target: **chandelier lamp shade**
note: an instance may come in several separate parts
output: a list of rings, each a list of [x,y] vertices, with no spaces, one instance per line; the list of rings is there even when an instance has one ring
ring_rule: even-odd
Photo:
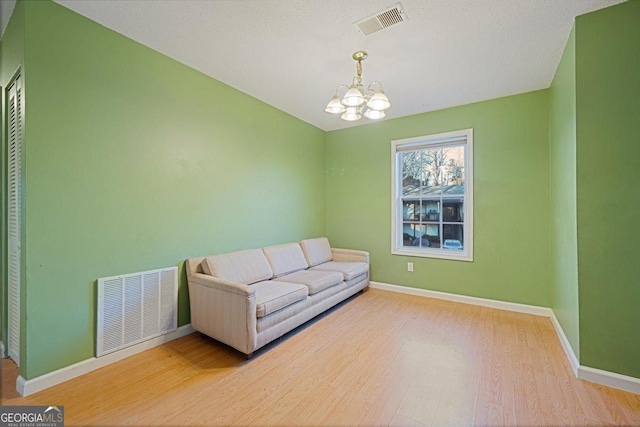
[[[362,61],[368,57],[367,51],[357,51],[351,56],[356,62],[356,76],[354,77],[350,86],[344,85],[340,85],[336,90],[334,95],[325,108],[325,112],[332,114],[340,114],[341,119],[348,121],[353,121],[360,120],[363,116],[369,119],[374,120],[383,119],[386,115],[385,111],[390,108],[391,105],[379,81],[375,81],[368,85],[365,91],[362,82]],[[339,93],[343,88],[347,89],[341,99]]]

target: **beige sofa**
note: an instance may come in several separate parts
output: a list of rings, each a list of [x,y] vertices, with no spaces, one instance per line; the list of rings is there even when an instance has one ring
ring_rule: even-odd
[[[306,239],[298,243],[292,243],[204,257],[187,259],[186,265],[191,307],[191,324],[194,329],[234,348],[250,357],[253,352],[363,289],[369,285],[369,253],[362,251],[331,248],[327,238]]]

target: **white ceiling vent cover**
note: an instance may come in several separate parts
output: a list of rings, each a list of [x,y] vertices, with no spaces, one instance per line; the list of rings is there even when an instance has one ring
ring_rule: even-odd
[[[177,267],[162,269],[98,279],[98,294],[97,355],[99,357],[153,338],[177,329]]]
[[[359,21],[354,24],[365,36],[408,20],[408,18],[401,3],[398,3],[387,9],[374,14],[371,16]]]

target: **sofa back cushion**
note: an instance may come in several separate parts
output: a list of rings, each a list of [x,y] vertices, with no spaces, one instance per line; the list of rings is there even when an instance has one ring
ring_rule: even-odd
[[[308,268],[308,265],[301,247],[299,243],[292,243],[288,244],[278,245],[266,247],[262,249],[269,263],[275,277],[277,277],[300,270]]]
[[[304,255],[310,267],[312,267],[332,260],[333,259],[330,245],[328,239],[324,237],[321,238],[307,239],[300,242]]]
[[[269,279],[274,275],[269,264],[261,249],[251,249],[206,257],[202,262],[203,273],[216,277],[233,282],[244,284],[250,284]]]

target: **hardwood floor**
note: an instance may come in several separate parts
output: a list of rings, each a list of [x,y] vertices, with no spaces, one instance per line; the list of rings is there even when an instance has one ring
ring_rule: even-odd
[[[341,425],[439,426],[444,425],[640,425],[640,396],[576,379],[570,370],[550,320],[546,318],[371,289],[259,351],[248,361],[238,352],[195,333],[25,398],[20,398],[14,390],[17,367],[5,358],[2,365],[2,405],[36,404],[65,406],[66,425]]]

